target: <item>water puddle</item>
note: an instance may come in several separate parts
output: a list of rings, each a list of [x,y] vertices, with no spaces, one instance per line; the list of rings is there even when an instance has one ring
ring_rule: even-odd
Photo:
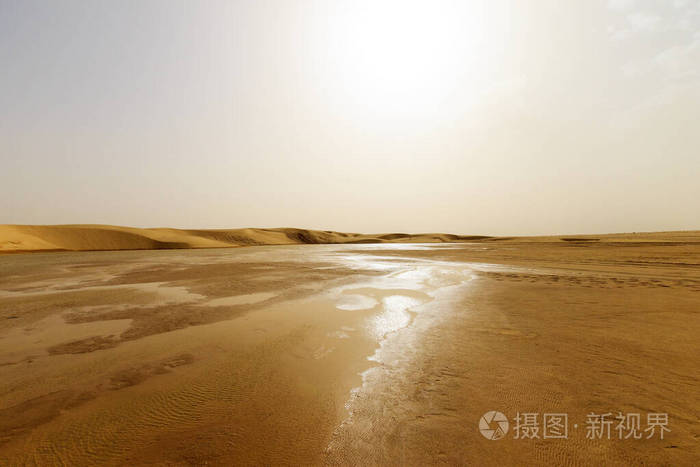
[[[421,300],[412,297],[401,295],[391,295],[382,299],[383,308],[383,312],[369,319],[368,326],[368,330],[371,335],[378,340],[385,338],[388,334],[403,328],[410,324],[412,317],[409,309],[422,303]]]
[[[377,305],[378,301],[374,298],[358,294],[346,293],[337,300],[336,307],[341,310],[367,310],[371,309]]]
[[[261,293],[256,293],[226,297],[210,300],[204,304],[207,306],[224,306],[247,305],[259,303],[270,299],[278,295],[274,293],[263,292]]]

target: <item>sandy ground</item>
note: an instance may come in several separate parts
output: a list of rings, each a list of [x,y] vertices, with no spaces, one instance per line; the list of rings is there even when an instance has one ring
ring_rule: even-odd
[[[0,257],[0,465],[244,465],[283,464],[428,465],[433,464],[700,465],[700,242],[691,233],[661,238],[638,236],[604,240],[543,240],[454,244],[304,245],[228,249],[42,253]],[[588,439],[588,415],[640,414],[642,439],[620,439],[614,423],[609,438]],[[488,439],[479,431],[479,419],[489,411],[503,412],[510,426],[502,439]],[[567,438],[544,439],[544,413],[567,414]],[[517,414],[537,413],[538,439],[521,439],[525,429],[515,427]],[[669,432],[648,437],[648,414],[667,414]]]

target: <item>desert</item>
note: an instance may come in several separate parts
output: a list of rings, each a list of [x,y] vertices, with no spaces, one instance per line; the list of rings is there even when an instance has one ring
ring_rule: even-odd
[[[700,0],[0,0],[0,467],[346,466],[350,467],[515,466],[700,466]]]
[[[700,233],[686,232],[466,240],[434,243],[289,244],[223,248],[42,252],[0,255],[0,462],[4,465],[410,465],[449,464],[514,463],[693,465],[699,461],[697,337],[700,333]],[[607,413],[641,413],[643,431],[648,413],[667,414],[666,432],[642,439],[618,437],[614,425],[608,436],[588,438],[587,416]],[[567,439],[536,438],[515,438],[514,419],[520,413],[567,413]],[[479,431],[479,419],[491,410],[506,414],[511,428],[501,440],[488,439]],[[44,226],[43,230],[26,229],[41,248],[66,247],[63,230]],[[3,243],[31,245],[6,226]],[[87,234],[86,249],[102,246]]]

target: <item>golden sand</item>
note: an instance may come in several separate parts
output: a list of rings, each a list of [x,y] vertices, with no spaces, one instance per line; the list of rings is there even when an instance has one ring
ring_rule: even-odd
[[[338,243],[407,243],[471,241],[490,237],[446,234],[369,234],[348,233],[290,228],[264,229],[234,229],[188,230],[165,228],[139,228],[103,225],[64,225],[44,226],[22,225],[0,225],[0,252],[58,251],[65,250],[73,251],[165,249],[217,248],[260,245],[321,244]]]
[[[700,463],[700,352],[700,235],[689,232],[646,235],[488,240],[463,244],[293,245],[230,249],[48,253],[0,256],[0,465],[436,464],[645,464],[691,465]],[[671,432],[645,439],[586,439],[586,416],[607,413],[667,413]],[[513,439],[516,413],[567,413],[567,439]],[[66,247],[86,228],[96,247],[102,227],[51,227],[55,235],[25,227],[2,227],[28,235],[18,249]],[[505,413],[512,425],[502,440],[487,440],[478,430],[479,419],[491,409]]]

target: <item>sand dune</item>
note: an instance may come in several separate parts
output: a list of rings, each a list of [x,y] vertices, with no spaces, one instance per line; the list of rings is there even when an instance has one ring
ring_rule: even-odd
[[[258,245],[315,244],[407,242],[442,242],[471,241],[487,238],[480,236],[463,236],[447,234],[379,234],[373,235],[300,229],[294,228],[259,229],[186,230],[167,228],[137,228],[102,225],[66,225],[44,226],[20,225],[0,225],[0,252],[68,250],[73,251],[102,250],[175,249],[231,247]]]
[[[677,242],[700,241],[700,231],[591,235],[522,237],[495,237],[475,235],[460,235],[440,233],[422,233],[418,234],[398,233],[363,234],[289,228],[262,229],[258,228],[191,230],[167,228],[139,228],[104,225],[81,224],[77,225],[0,225],[0,253],[43,251],[76,251],[213,248],[262,245],[387,243],[433,243],[491,241],[565,242],[574,244],[600,242]]]

